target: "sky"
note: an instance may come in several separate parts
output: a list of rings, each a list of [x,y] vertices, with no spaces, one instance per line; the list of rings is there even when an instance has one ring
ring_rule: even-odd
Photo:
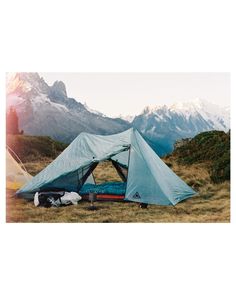
[[[66,86],[68,96],[88,105],[89,108],[96,110],[113,117],[121,115],[125,116],[130,115],[135,115],[141,113],[145,106],[154,106],[166,104],[169,105],[177,102],[192,100],[198,98],[203,99],[222,106],[230,106],[230,73],[47,73],[41,72],[40,74],[49,85],[52,85],[54,81],[59,80],[63,81]]]

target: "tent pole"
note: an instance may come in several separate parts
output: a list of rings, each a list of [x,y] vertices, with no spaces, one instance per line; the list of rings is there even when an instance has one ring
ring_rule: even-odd
[[[126,182],[127,180],[127,178],[126,178],[118,164],[113,160],[111,160],[112,164],[118,173],[123,182]]]
[[[79,193],[80,186],[79,179],[79,169],[77,169],[77,193]]]
[[[82,169],[82,176],[80,180],[79,177],[79,170],[77,170],[78,183],[78,187],[77,189],[79,193],[79,190],[83,185],[87,179],[88,177],[96,167],[98,164],[98,162],[95,162],[91,165],[90,166],[88,170],[84,175],[83,171],[84,173],[84,166]]]
[[[19,157],[14,151],[15,150],[11,149],[7,144],[7,149],[9,149],[14,155],[17,159],[21,165],[25,172],[29,174],[24,165]]]
[[[129,151],[128,161],[127,176],[126,184],[125,197],[126,195],[128,181],[129,173],[130,157],[131,149],[131,145],[130,144]]]

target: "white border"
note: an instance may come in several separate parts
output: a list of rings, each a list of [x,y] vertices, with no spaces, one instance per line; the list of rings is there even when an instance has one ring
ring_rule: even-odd
[[[234,1],[212,1],[208,0],[190,1],[183,0],[177,1],[103,1],[29,1],[25,0],[17,1],[8,0],[1,3],[1,10],[0,26],[3,30],[1,46],[1,100],[4,107],[4,73],[8,71],[99,72],[103,71],[120,72],[128,71],[151,72],[231,72],[232,105],[231,126],[235,127],[235,87],[234,82],[236,77],[234,32],[235,24]],[[0,250],[1,294],[77,294],[144,294],[236,294],[236,286],[234,282],[236,260],[235,225],[235,187],[232,181],[232,224],[142,224],[120,225],[59,224],[55,225],[39,224],[5,224],[5,195],[2,190],[4,175],[1,170],[0,227]],[[1,168],[4,164],[4,130],[2,129],[1,146]],[[1,107],[1,127],[4,128],[4,115],[5,109]],[[234,166],[235,158],[232,152],[232,180],[235,176]],[[232,129],[232,151],[235,150],[235,133]]]

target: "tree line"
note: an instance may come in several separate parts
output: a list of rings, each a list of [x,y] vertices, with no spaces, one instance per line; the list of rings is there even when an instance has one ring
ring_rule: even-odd
[[[22,129],[20,132],[19,127],[19,121],[17,113],[14,107],[11,106],[8,112],[7,111],[6,120],[6,133],[9,134],[22,134],[24,133]]]

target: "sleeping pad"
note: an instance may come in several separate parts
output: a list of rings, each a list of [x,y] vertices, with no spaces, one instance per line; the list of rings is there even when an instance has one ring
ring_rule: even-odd
[[[102,194],[111,195],[125,195],[126,187],[126,183],[124,182],[105,182],[107,183],[97,184],[84,184],[80,190],[79,193],[81,195],[86,195],[90,193]]]

